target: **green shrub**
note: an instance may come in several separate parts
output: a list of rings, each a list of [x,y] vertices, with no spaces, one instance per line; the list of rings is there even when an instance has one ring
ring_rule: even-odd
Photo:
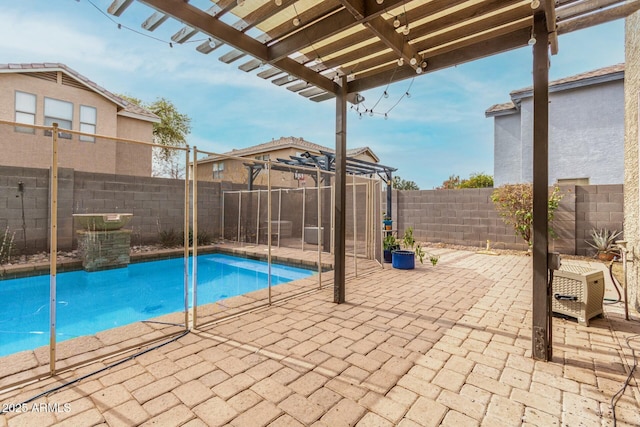
[[[159,232],[159,239],[161,247],[165,248],[180,247],[184,247],[184,236],[182,231],[177,231],[173,229],[163,230]],[[203,230],[198,230],[198,245],[206,245],[211,244],[213,239],[207,231]],[[193,246],[193,230],[189,228],[189,245]]]
[[[524,239],[530,248],[532,244],[533,201],[533,188],[532,184],[510,184],[499,187],[492,193],[491,198],[495,206],[497,211],[505,223],[514,227],[516,234]],[[555,186],[550,195],[548,201],[548,222],[552,220],[562,198],[559,187]],[[550,234],[554,236],[553,232],[550,228]]]
[[[2,234],[0,234],[0,265],[10,262],[12,252],[14,248],[14,240],[15,232],[10,232],[8,225]]]
[[[199,230],[197,234],[198,236],[197,241],[199,246],[200,245],[208,245],[212,243],[212,238],[206,230]],[[189,245],[193,247],[193,231],[191,228],[189,231]]]
[[[184,238],[183,233],[177,231],[172,228],[168,230],[161,230],[159,233],[159,239],[161,247],[165,248],[169,248],[183,246]]]

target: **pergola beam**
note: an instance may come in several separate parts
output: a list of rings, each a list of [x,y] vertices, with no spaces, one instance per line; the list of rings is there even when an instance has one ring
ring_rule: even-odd
[[[602,10],[598,12],[558,23],[558,34],[564,34],[583,29],[598,25],[615,20],[625,18],[639,10],[640,10],[640,0],[629,0],[622,5]]]
[[[502,52],[521,47],[526,45],[530,37],[530,33],[529,28],[524,28],[500,36],[492,39],[471,44],[463,48],[447,53],[429,57],[429,64],[425,72],[431,72]],[[382,71],[365,77],[359,78],[349,83],[348,93],[360,92],[397,81],[403,80],[408,78],[415,77],[416,73],[413,69],[406,67],[398,69],[392,64]]]
[[[551,54],[554,55],[558,53],[558,36],[557,32],[556,11],[555,0],[544,0],[544,6],[547,30],[547,37],[549,41]]]

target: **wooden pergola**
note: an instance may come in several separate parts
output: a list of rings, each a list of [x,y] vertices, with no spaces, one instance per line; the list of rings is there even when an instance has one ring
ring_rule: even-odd
[[[362,99],[360,92],[520,47],[533,45],[534,131],[533,173],[534,177],[533,314],[532,350],[534,359],[551,359],[551,290],[548,281],[547,193],[548,185],[548,55],[559,53],[558,35],[567,33],[624,17],[640,9],[640,0],[225,0],[212,1],[210,7],[204,10],[189,4],[187,0],[136,0],[156,10],[141,25],[150,32],[171,18],[184,24],[172,37],[173,43],[183,43],[197,34],[205,39],[195,49],[207,55],[225,47],[227,51],[218,58],[225,63],[237,63],[240,70],[250,72],[317,102],[336,98],[336,154],[334,302],[345,302],[345,228],[346,138],[347,102],[357,103]],[[120,16],[134,0],[114,0],[108,9],[109,13]]]

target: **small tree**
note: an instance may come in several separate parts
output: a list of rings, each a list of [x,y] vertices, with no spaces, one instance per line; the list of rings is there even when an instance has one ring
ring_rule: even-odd
[[[444,181],[439,187],[436,187],[437,190],[446,189],[477,188],[482,188],[493,187],[494,182],[492,176],[487,174],[481,173],[472,173],[468,179],[463,179],[461,180],[459,175],[450,175],[448,179]]]
[[[493,187],[494,184],[493,177],[490,175],[482,173],[472,173],[468,179],[463,179],[458,188],[484,188]]]
[[[419,188],[417,184],[413,181],[411,181],[405,180],[396,175],[393,179],[392,183],[392,187],[398,190],[419,190]]]
[[[187,143],[186,137],[191,132],[191,119],[185,114],[181,114],[172,102],[164,98],[158,98],[153,103],[147,104],[139,99],[123,95],[118,95],[122,98],[131,103],[145,108],[157,115],[160,119],[160,123],[154,123],[153,128],[153,142],[165,146],[163,147],[154,147],[152,151],[152,174],[157,177],[184,178],[184,155],[171,147],[184,147]]]
[[[441,186],[437,187],[436,189],[440,190],[447,189],[455,189],[459,187],[460,183],[460,179],[459,175],[450,175],[448,179],[443,182]]]
[[[532,238],[531,229],[533,221],[533,186],[530,184],[509,184],[497,188],[492,194],[491,199],[495,206],[497,211],[505,223],[514,227],[516,234],[523,238],[527,243],[530,248],[532,244]],[[550,195],[548,201],[548,221],[552,220],[562,198],[559,187],[555,186]]]

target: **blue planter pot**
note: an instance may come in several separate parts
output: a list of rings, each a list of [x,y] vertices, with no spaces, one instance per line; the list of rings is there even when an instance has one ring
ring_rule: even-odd
[[[392,253],[392,267],[399,269],[415,269],[415,254],[413,251],[401,250],[397,250]]]
[[[401,248],[397,245],[393,245],[395,246],[392,246],[388,249],[384,249],[383,252],[384,263],[392,263],[392,255],[393,251],[399,250]]]

